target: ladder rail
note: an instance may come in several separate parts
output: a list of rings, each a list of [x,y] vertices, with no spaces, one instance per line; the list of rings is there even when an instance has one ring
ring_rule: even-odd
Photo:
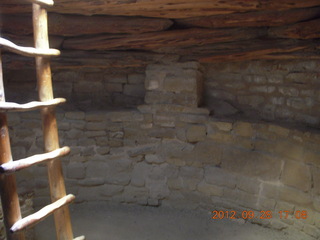
[[[40,101],[47,101],[53,99],[53,93],[51,71],[49,58],[37,56],[36,59],[37,81],[39,97]],[[45,49],[49,49],[48,28],[47,19],[48,21],[47,11],[38,4],[33,4],[33,24],[34,32],[35,48]],[[46,153],[59,148],[59,142],[57,124],[55,114],[55,110],[52,108],[44,108],[41,112],[43,125],[44,145]],[[47,163],[48,169],[48,175],[51,197],[51,201],[54,202],[67,195],[63,178],[61,161],[58,159],[54,161],[50,161]],[[56,229],[57,240],[69,240],[73,239],[73,235],[70,217],[69,207],[65,206],[54,212],[54,218]]]
[[[6,234],[8,240],[26,240],[23,232],[19,233],[15,235],[10,234],[10,232],[7,226],[11,226],[17,221],[21,219],[21,213],[18,194],[17,193],[17,188],[16,179],[14,175],[7,176],[2,174],[0,177],[0,192],[5,226],[6,224]],[[8,128],[7,119],[6,115],[0,112],[0,164],[12,162],[12,158]],[[0,53],[0,101],[3,102],[5,101],[5,97],[3,83],[3,74],[2,65],[1,50]]]

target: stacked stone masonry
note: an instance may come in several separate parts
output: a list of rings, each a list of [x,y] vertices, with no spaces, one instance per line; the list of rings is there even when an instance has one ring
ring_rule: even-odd
[[[231,122],[219,121],[208,116],[208,111],[203,109],[173,108],[167,107],[160,122],[155,117],[160,109],[149,108],[141,106],[139,111],[93,112],[69,112],[59,113],[61,144],[71,146],[71,154],[63,160],[68,191],[77,194],[77,202],[96,201],[105,201],[131,203],[154,206],[165,205],[182,208],[230,209],[235,210],[274,211],[274,218],[259,220],[259,223],[281,229],[295,227],[315,237],[319,236],[320,218],[320,171],[319,152],[320,135],[265,123]],[[41,132],[35,128],[27,133],[24,126],[39,121],[36,116],[19,116],[14,119],[23,125],[16,125],[13,137],[19,148],[14,148],[15,156],[41,152],[42,147],[39,141]],[[36,177],[26,182],[25,177],[21,183],[25,183],[25,191],[35,190],[35,207],[46,205],[49,201],[45,167],[39,166],[29,170],[37,173]],[[293,212],[299,210],[309,211],[307,220],[295,219]],[[279,219],[277,213],[281,210],[289,210],[291,213],[288,219]],[[22,132],[29,136],[21,140]],[[30,179],[33,174],[24,172]]]
[[[207,107],[213,110],[215,116],[241,116],[245,118],[297,123],[314,127],[319,127],[320,121],[320,87],[320,80],[319,61],[254,61],[248,62],[222,64],[208,64],[204,66],[206,75],[205,87],[206,91],[205,95]]]
[[[210,113],[210,107],[217,103],[209,97],[214,95],[214,90],[219,90],[223,82],[212,77],[227,74],[227,70],[218,65],[202,66],[197,62],[181,63],[155,64],[147,66],[146,72],[118,73],[111,76],[123,76],[122,90],[128,85],[138,85],[144,88],[136,94],[138,101],[132,102],[131,109],[123,109],[129,105],[113,104],[119,108],[107,110],[108,102],[97,96],[84,95],[89,102],[85,105],[76,97],[80,90],[75,74],[86,76],[98,74],[91,83],[99,82],[105,86],[109,81],[99,80],[101,72],[97,69],[79,73],[70,71],[56,73],[56,77],[64,79],[56,82],[57,88],[66,91],[61,97],[71,97],[69,107],[60,109],[57,113],[61,146],[66,145],[71,146],[71,153],[63,159],[64,170],[68,192],[75,194],[77,202],[101,201],[156,206],[162,205],[180,208],[203,208],[209,210],[234,210],[239,214],[243,211],[254,211],[257,215],[262,211],[272,211],[273,217],[269,219],[253,219],[249,221],[267,226],[288,231],[301,231],[318,240],[320,236],[320,152],[319,148],[320,134],[316,129],[300,129],[275,123],[270,123],[250,119],[246,121],[230,117],[223,120]],[[9,115],[13,152],[15,159],[42,152],[43,147],[40,114],[36,112]],[[36,209],[50,203],[45,164],[33,167],[18,174],[18,182],[24,193],[35,192],[34,205]],[[253,61],[250,66],[262,72],[272,66]],[[308,219],[299,219],[294,215],[298,211],[308,211]],[[287,219],[280,219],[278,211],[291,211]],[[300,63],[306,71],[316,70],[312,62],[308,66]],[[220,95],[219,102],[230,108],[231,104]],[[224,68],[236,68],[249,70],[235,63]],[[253,94],[267,98],[269,93],[259,94],[246,90],[248,95]],[[82,78],[84,92],[91,82]],[[231,74],[234,86],[238,84],[236,80],[238,74]],[[311,95],[315,103],[319,100],[315,96]],[[207,98],[202,101],[202,90]],[[254,109],[261,111],[263,104]],[[301,113],[297,110],[293,116],[297,116]],[[296,121],[295,117],[287,120]],[[225,113],[221,116],[231,116]]]

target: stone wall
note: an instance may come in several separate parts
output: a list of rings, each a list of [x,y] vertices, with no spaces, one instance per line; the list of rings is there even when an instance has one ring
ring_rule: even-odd
[[[238,120],[229,117],[227,121],[212,116],[207,108],[201,108],[202,101],[203,81],[211,92],[215,81],[210,78],[213,69],[227,71],[212,65],[204,67],[197,63],[192,62],[149,65],[145,72],[124,73],[121,96],[125,95],[125,86],[134,85],[133,80],[139,87],[139,99],[145,103],[134,108],[125,110],[121,104],[113,104],[119,109],[107,109],[101,96],[106,93],[100,89],[109,82],[100,80],[102,71],[74,72],[56,72],[55,79],[60,75],[60,82],[56,79],[57,91],[56,96],[68,97],[70,93],[70,106],[59,108],[57,113],[61,146],[66,145],[71,146],[71,154],[63,159],[64,170],[68,192],[77,195],[76,202],[99,201],[129,203],[152,206],[164,205],[180,208],[204,208],[210,211],[217,209],[234,210],[239,214],[243,211],[254,211],[257,216],[263,211],[272,211],[273,215],[271,219],[255,219],[249,220],[260,224],[290,231],[300,230],[316,238],[320,235],[320,178],[320,152],[318,147],[320,142],[320,133],[313,129],[300,129],[267,122]],[[40,114],[36,112],[9,115],[14,159],[42,152],[43,147]],[[49,203],[49,193],[45,165],[38,165],[18,174],[18,181],[24,193],[35,192],[34,205],[37,209]],[[86,92],[91,86],[87,78],[82,78],[82,86],[76,82],[78,76],[95,76],[91,83],[99,82],[97,86]],[[308,219],[297,219],[297,211],[308,211]],[[287,219],[280,219],[279,211],[291,211]],[[80,95],[89,102],[82,103]],[[204,102],[208,105],[211,101],[206,98]],[[266,100],[269,94],[261,94]],[[72,78],[72,85],[67,81]]]
[[[145,76],[144,69],[131,69],[114,72],[110,70],[91,68],[80,70],[65,70],[53,71],[53,84],[55,96],[66,98],[67,102],[63,107],[64,109],[91,110],[96,110],[118,108],[131,108],[143,103],[145,93],[144,82]],[[36,87],[36,78],[34,70],[27,69],[22,71],[12,70],[6,70],[4,74],[7,100],[22,103],[38,99]]]
[[[205,86],[206,92],[206,105],[214,112],[216,116],[239,116],[248,119],[261,119],[271,121],[292,122],[319,128],[320,118],[320,90],[319,92],[320,80],[319,61],[251,61],[251,62],[208,64],[205,65],[206,78]]]

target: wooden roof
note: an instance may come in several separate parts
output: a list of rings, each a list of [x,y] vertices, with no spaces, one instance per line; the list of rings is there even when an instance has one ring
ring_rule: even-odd
[[[318,59],[320,47],[320,0],[207,0],[61,0],[56,0],[54,6],[49,9],[49,30],[52,37],[51,45],[60,49],[68,56],[78,52],[79,56],[97,59],[118,55],[117,59],[125,55],[134,67],[134,62],[160,60],[163,56],[186,60],[198,60],[203,62],[230,61],[257,59]],[[1,34],[18,42],[32,42],[31,4],[24,0],[1,0],[0,6],[1,20],[0,24]]]

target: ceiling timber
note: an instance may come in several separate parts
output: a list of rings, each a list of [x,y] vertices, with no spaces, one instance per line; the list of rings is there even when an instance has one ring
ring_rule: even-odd
[[[49,31],[51,35],[51,44],[68,53],[63,56],[68,59],[63,62],[73,68],[86,63],[76,58],[76,54],[86,59],[89,65],[95,64],[102,67],[102,57],[116,59],[115,66],[141,66],[153,61],[160,61],[164,56],[185,60],[197,60],[206,62],[227,61],[238,61],[254,59],[320,59],[320,0],[231,0],[227,1],[221,0],[96,0],[55,0],[55,5],[49,9]],[[24,0],[0,0],[0,35],[22,44],[32,45],[31,4]],[[118,58],[126,56],[127,62]],[[14,61],[9,61],[15,67]],[[54,66],[61,67],[58,63]]]

